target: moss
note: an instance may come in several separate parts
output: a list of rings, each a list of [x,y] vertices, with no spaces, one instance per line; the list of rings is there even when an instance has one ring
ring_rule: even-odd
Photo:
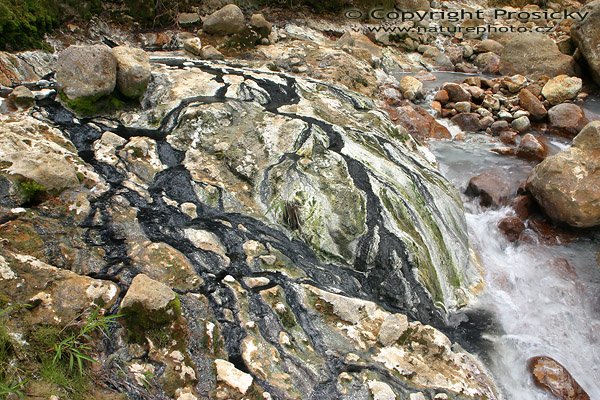
[[[178,341],[178,335],[174,335],[174,331],[171,326],[172,323],[181,317],[181,305],[179,297],[175,297],[163,310],[150,313],[145,310],[141,304],[135,304],[123,310],[125,320],[128,334],[128,341],[141,344],[145,343],[146,339],[150,340],[156,345],[160,347],[167,347],[173,340]]]
[[[47,188],[33,180],[27,180],[19,183],[19,189],[23,198],[25,204],[29,205],[34,204],[39,204],[43,199],[47,193]]]
[[[77,114],[83,116],[94,116],[107,113],[111,113],[124,108],[126,104],[125,102],[114,94],[106,96],[93,96],[74,99],[69,99],[63,92],[59,92],[59,97],[63,103]]]

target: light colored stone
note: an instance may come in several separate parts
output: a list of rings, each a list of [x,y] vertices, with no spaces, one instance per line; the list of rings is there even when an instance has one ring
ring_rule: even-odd
[[[408,328],[408,320],[406,316],[402,314],[389,314],[383,322],[380,328],[378,335],[378,340],[382,345],[387,346],[391,345],[397,341],[404,333]]]
[[[550,103],[554,105],[562,103],[568,100],[574,100],[582,89],[582,79],[575,77],[570,77],[566,75],[560,75],[549,80],[542,89],[542,94]]]
[[[201,55],[203,49],[201,39],[197,37],[193,37],[191,38],[185,39],[183,43],[184,47],[184,51],[185,50],[192,54],[197,55]]]
[[[226,35],[238,33],[243,30],[245,25],[244,20],[244,16],[240,8],[232,3],[209,15],[203,21],[203,31],[210,34],[221,34]]]
[[[417,79],[411,76],[406,76],[401,79],[400,84],[400,90],[405,98],[410,100],[414,100],[418,97],[422,96],[423,87],[423,83]]]
[[[151,67],[148,54],[142,49],[123,46],[119,46],[112,49],[112,52],[117,62],[117,88],[123,95],[129,98],[136,99],[142,97],[146,89],[151,76]]]
[[[368,381],[368,385],[374,400],[396,400],[396,396],[394,392],[390,386],[386,383],[378,381],[370,380],[372,381]]]
[[[178,296],[166,285],[150,278],[144,274],[138,274],[133,280],[128,290],[121,303],[121,311],[126,314],[131,313],[137,314],[142,313],[141,318],[146,318],[158,324],[165,323],[174,319],[179,315],[175,305]]]
[[[242,395],[246,394],[253,382],[252,376],[239,370],[230,362],[220,359],[215,359],[215,365],[217,373],[217,379],[223,382],[229,386],[238,390]]]
[[[60,91],[70,100],[89,99],[95,99],[112,93],[116,86],[117,80],[117,62],[110,48],[103,45],[95,45],[91,46],[71,46],[60,52],[58,58],[56,74],[57,86]]]

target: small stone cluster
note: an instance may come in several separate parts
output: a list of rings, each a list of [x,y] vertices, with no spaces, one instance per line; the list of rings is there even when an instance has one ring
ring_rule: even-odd
[[[229,4],[206,16],[202,20],[202,27],[197,36],[190,34],[183,35],[183,46],[186,51],[194,55],[199,56],[204,59],[215,60],[224,59],[223,54],[215,47],[211,45],[203,45],[200,35],[204,34],[214,36],[226,36],[227,38],[221,46],[239,48],[252,47],[258,44],[269,44],[274,39],[271,37],[272,25],[261,13],[252,14],[247,22],[241,9],[237,5]],[[187,22],[189,24],[197,23],[200,19],[197,13],[189,13],[180,16],[179,20]]]
[[[508,77],[489,79],[474,77],[466,78],[463,83],[447,83],[437,92],[431,105],[437,114],[454,122],[461,130],[471,132],[485,132],[496,137],[508,147],[501,147],[493,150],[501,154],[516,155],[525,159],[538,160],[544,159],[547,153],[547,147],[543,136],[530,132],[549,133],[571,138],[577,134],[588,122],[581,107],[573,102],[587,97],[582,91],[582,82],[580,78],[560,75],[550,79],[544,78],[534,81],[519,74]]]

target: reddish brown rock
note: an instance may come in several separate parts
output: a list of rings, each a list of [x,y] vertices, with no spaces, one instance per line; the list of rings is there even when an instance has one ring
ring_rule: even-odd
[[[562,400],[590,400],[589,396],[565,368],[565,367],[550,357],[541,356],[539,357],[534,357],[529,360],[528,367],[537,386],[552,394]]]
[[[443,90],[438,91],[435,96],[433,101],[437,101],[442,104],[442,105],[447,103],[448,102],[450,98],[448,93],[447,91],[442,89]]]
[[[448,94],[449,100],[454,102],[465,101],[470,101],[471,97],[470,93],[464,88],[460,85],[455,83],[446,83],[443,88]]]
[[[422,107],[406,105],[398,108],[389,110],[390,117],[396,124],[405,128],[409,134],[420,141],[424,141],[431,138],[440,139],[449,139],[452,137],[447,128],[440,124],[424,109]]]
[[[534,199],[529,195],[519,195],[511,201],[511,205],[515,211],[516,215],[523,220],[527,219],[536,209],[536,205]]]
[[[470,179],[468,186],[465,192],[466,195],[474,197],[479,196],[481,205],[487,207],[495,207],[508,204],[510,200],[516,193],[517,189],[516,185],[512,183],[507,173],[501,169],[490,169]]]
[[[589,122],[582,109],[577,105],[569,103],[563,103],[565,104],[560,104],[553,107],[547,112],[550,120],[550,132],[559,135],[570,137],[578,134],[586,125]]]
[[[442,114],[442,107],[441,103],[437,101],[433,101],[431,104],[431,108],[435,111],[436,115],[439,116]]]
[[[506,217],[499,221],[498,226],[499,229],[510,242],[516,242],[519,238],[521,234],[525,229],[525,225],[521,219],[517,217]]]
[[[479,114],[473,113],[462,113],[458,114],[451,118],[451,121],[458,125],[460,129],[465,131],[476,132],[483,130],[479,118]]]
[[[530,113],[530,117],[534,120],[541,120],[547,116],[547,111],[542,102],[532,93],[527,89],[522,89],[519,93],[519,103],[522,108],[526,110]]]
[[[538,238],[541,243],[548,245],[557,245],[571,242],[577,238],[575,234],[553,224],[544,219],[538,217],[529,219],[527,226],[538,235]]]
[[[547,153],[547,148],[534,135],[530,134],[525,134],[521,140],[517,149],[517,156],[524,159],[540,161],[546,157]]]
[[[516,143],[516,137],[518,137],[518,133],[514,131],[508,130],[504,131],[502,131],[499,136],[500,141],[504,144],[507,145],[515,145]]]

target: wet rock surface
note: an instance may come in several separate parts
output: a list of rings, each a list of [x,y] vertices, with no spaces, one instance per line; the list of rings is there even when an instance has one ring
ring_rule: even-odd
[[[21,176],[47,188],[26,215],[6,213],[12,219],[1,227],[8,241],[0,250],[9,267],[2,266],[2,281],[11,284],[27,275],[12,259],[44,263],[84,281],[72,286],[80,302],[99,302],[107,309],[119,307],[124,316],[120,328],[111,332],[111,340],[124,344],[101,350],[115,360],[102,366],[111,387],[141,398],[294,398],[363,396],[363,392],[400,396],[497,397],[496,387],[478,361],[429,324],[445,326],[445,312],[467,304],[474,288],[482,282],[479,273],[470,266],[461,203],[456,192],[431,164],[429,153],[365,97],[322,82],[269,72],[235,68],[176,58],[164,58],[155,66],[140,109],[128,109],[81,121],[55,101],[46,99],[34,118],[15,113],[4,122],[8,146],[25,146],[22,140],[38,140],[47,159],[60,153],[67,164],[56,169],[72,178],[59,179],[31,174],[31,168],[20,168],[9,152],[0,153],[0,160],[11,164],[6,177],[11,208],[24,202],[18,192]],[[35,129],[30,139],[15,135],[24,120]],[[51,291],[39,303],[49,308],[58,292]],[[128,371],[124,378],[115,371]]]

